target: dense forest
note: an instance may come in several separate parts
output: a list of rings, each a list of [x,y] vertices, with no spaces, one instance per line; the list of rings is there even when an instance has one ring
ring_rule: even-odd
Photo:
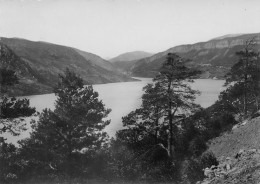
[[[153,83],[146,85],[143,89],[142,103],[141,107],[131,112],[126,116],[122,118],[124,128],[116,133],[115,138],[110,138],[103,129],[111,122],[106,118],[112,109],[107,109],[91,85],[84,85],[81,77],[70,69],[59,75],[59,81],[53,90],[57,97],[54,110],[46,109],[38,114],[35,109],[31,107],[28,99],[19,100],[13,97],[8,97],[5,93],[9,87],[20,82],[14,71],[4,67],[0,72],[1,90],[1,108],[0,133],[9,132],[15,136],[25,129],[24,118],[34,115],[40,118],[36,121],[31,121],[32,131],[29,138],[19,141],[19,148],[13,145],[0,136],[0,183],[43,183],[156,183],[160,182],[183,183],[196,183],[204,178],[203,169],[219,163],[212,152],[207,152],[207,142],[227,131],[231,130],[234,125],[241,121],[253,117],[259,111],[260,97],[260,56],[254,49],[254,38],[246,41],[243,50],[236,53],[237,61],[226,76],[226,83],[227,89],[220,94],[218,100],[211,107],[204,109],[193,101],[200,92],[192,89],[189,84],[201,73],[184,65],[187,60],[174,53],[169,53]]]

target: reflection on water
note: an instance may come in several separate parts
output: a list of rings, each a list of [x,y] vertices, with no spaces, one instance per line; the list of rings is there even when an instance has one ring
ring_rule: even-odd
[[[111,123],[105,129],[110,136],[114,136],[117,130],[122,129],[122,117],[126,115],[131,111],[136,109],[136,108],[140,107],[141,103],[142,88],[148,83],[152,82],[152,78],[137,78],[142,81],[133,82],[115,83],[93,85],[94,90],[96,90],[99,94],[100,99],[103,101],[107,108],[113,109],[112,110],[107,119],[111,119]],[[198,79],[192,84],[192,88],[196,89],[201,91],[201,95],[197,97],[196,102],[200,104],[203,107],[207,107],[214,103],[217,100],[219,93],[225,88],[223,87],[224,81],[222,80],[202,79]],[[30,105],[36,107],[37,111],[41,111],[45,108],[49,108],[53,110],[56,98],[54,94],[46,94],[42,95],[38,95],[28,96],[26,98],[30,99]],[[22,133],[21,137],[14,137],[7,135],[9,142],[16,142],[16,140],[30,136],[29,135],[30,129],[27,131]]]

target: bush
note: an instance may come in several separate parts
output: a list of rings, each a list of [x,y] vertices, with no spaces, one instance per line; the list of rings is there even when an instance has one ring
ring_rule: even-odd
[[[203,152],[206,150],[207,146],[205,140],[201,137],[195,137],[190,143],[189,148],[189,152],[194,156],[198,156]]]
[[[183,183],[196,183],[198,181],[202,180],[204,176],[200,162],[198,159],[190,159],[183,162],[183,168],[181,172],[181,178]]]
[[[213,153],[214,152],[208,151],[206,153],[205,151],[202,155],[200,159],[200,163],[202,167],[202,168],[211,167],[213,165],[217,166],[218,164],[218,163],[217,159]]]

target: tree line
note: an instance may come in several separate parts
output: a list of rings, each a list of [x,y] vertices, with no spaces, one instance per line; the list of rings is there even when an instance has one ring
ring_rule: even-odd
[[[59,76],[59,81],[54,89],[54,93],[57,97],[54,110],[44,109],[41,113],[37,114],[35,108],[30,107],[29,100],[6,97],[5,92],[8,86],[16,84],[20,81],[15,72],[7,68],[1,69],[0,79],[1,83],[1,109],[0,134],[10,132],[15,136],[25,129],[23,118],[33,115],[39,115],[39,119],[31,121],[32,132],[29,137],[18,142],[19,148],[8,142],[0,136],[0,183],[78,183],[149,182],[195,183],[203,178],[203,168],[219,164],[213,153],[207,151],[207,141],[230,129],[241,120],[254,116],[259,111],[260,85],[260,64],[259,55],[255,50],[255,39],[246,41],[244,49],[236,53],[238,57],[238,61],[231,69],[226,78],[227,89],[221,93],[217,102],[205,110],[193,101],[200,92],[192,89],[189,84],[201,73],[185,66],[186,60],[174,53],[169,53],[158,75],[153,79],[153,83],[147,85],[143,88],[142,103],[141,107],[131,112],[126,116],[122,118],[124,128],[116,133],[115,138],[109,138],[104,129],[111,122],[106,119],[111,110],[106,108],[91,85],[85,86],[81,77],[69,69]]]

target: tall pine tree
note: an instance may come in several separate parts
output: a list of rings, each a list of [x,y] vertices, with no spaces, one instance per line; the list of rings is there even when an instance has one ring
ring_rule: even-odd
[[[43,167],[51,169],[71,176],[82,173],[85,170],[83,160],[88,157],[84,154],[92,153],[99,149],[106,140],[108,138],[106,133],[102,131],[110,122],[110,120],[104,120],[110,112],[110,109],[106,109],[102,101],[98,100],[98,93],[94,91],[91,85],[84,86],[81,78],[74,73],[67,69],[64,75],[60,75],[59,82],[54,91],[57,98],[54,111],[46,109],[40,114],[39,121],[33,123],[33,131],[31,134],[30,138],[21,142],[22,148],[27,151],[28,156],[36,157]]]
[[[249,112],[254,112],[255,110],[259,110],[260,85],[260,65],[259,54],[255,50],[256,40],[253,38],[246,41],[245,44],[244,49],[236,53],[239,58],[238,62],[232,66],[230,71],[226,77],[226,85],[230,85],[229,89],[228,89],[230,97],[235,97],[234,103],[239,107],[241,103],[243,113],[246,118]],[[253,106],[255,108],[249,108]],[[251,102],[254,101],[254,104]]]
[[[167,99],[165,106],[167,110],[167,116],[169,137],[168,142],[168,148],[170,156],[173,157],[174,155],[174,133],[177,129],[177,122],[182,120],[186,115],[191,113],[198,109],[200,106],[194,103],[196,96],[199,92],[193,89],[189,86],[188,82],[193,82],[192,79],[196,77],[200,72],[189,68],[185,66],[185,60],[176,54],[172,53],[169,53],[165,62],[164,62],[159,74],[155,77],[154,82],[159,83],[163,92],[162,95],[168,98]]]

